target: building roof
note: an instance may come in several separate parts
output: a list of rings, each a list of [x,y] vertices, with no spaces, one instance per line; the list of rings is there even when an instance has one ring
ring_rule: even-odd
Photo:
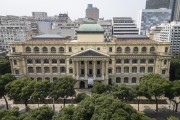
[[[143,35],[115,35],[113,36],[117,39],[148,39],[148,37]]]
[[[157,41],[156,41],[148,39],[135,39],[137,40],[131,39],[127,39],[129,40],[125,39],[125,40],[118,39],[114,41],[117,43],[126,44],[155,44],[159,42]]]
[[[44,35],[33,36],[32,39],[65,39],[66,37],[60,35],[54,34],[42,34]]]
[[[94,24],[90,23],[91,24],[84,24],[80,25],[80,26],[77,31],[78,32],[92,33],[90,32],[94,33],[103,33],[104,31],[102,27],[98,24]]]

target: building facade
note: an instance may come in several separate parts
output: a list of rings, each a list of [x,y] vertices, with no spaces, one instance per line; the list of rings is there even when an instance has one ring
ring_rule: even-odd
[[[114,38],[109,42],[104,42],[104,31],[100,25],[96,24],[83,24],[77,31],[77,40],[68,40],[64,38],[53,37],[51,38],[39,38],[41,37],[23,42],[15,43],[11,44],[11,50],[9,55],[12,71],[17,77],[26,76],[38,81],[47,80],[52,81],[57,79],[63,76],[71,76],[77,80],[75,88],[87,88],[96,82],[100,82],[106,84],[114,84],[112,83],[121,84],[134,85],[139,84],[139,81],[144,74],[151,73],[157,73],[161,75],[166,78],[170,77],[169,76],[169,70],[171,55],[169,55],[169,42],[159,42],[147,39],[145,40],[137,40],[130,39],[126,40],[118,38]]]
[[[160,24],[164,22],[170,21],[171,17],[171,10],[169,9],[145,9],[139,12],[138,21],[139,34],[142,35],[146,35],[148,30],[152,27],[150,26],[154,26]]]
[[[131,17],[113,17],[112,23],[113,29],[113,35],[138,35],[138,28],[137,28],[135,23],[134,22]]]
[[[86,10],[86,18],[89,18],[95,20],[93,21],[98,21],[99,17],[99,9],[95,7],[94,8],[92,4],[88,4],[88,6]]]
[[[171,51],[173,55],[180,55],[180,40],[179,42],[180,36],[180,22],[172,22],[170,23],[165,23],[152,27],[150,31],[151,37],[152,39],[160,41],[171,42]]]
[[[170,9],[172,10],[171,21],[180,21],[180,0],[170,0]]]
[[[146,0],[146,9],[156,9],[165,8],[169,9],[170,4],[170,0]]]

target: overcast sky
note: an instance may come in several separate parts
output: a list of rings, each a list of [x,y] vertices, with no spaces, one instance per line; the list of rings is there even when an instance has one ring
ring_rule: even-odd
[[[0,15],[8,15],[27,16],[32,16],[31,12],[33,11],[38,12],[47,12],[48,16],[52,16],[57,15],[60,13],[68,13],[71,19],[73,20],[77,18],[80,18],[85,17],[85,9],[87,8],[87,4],[92,4],[100,10],[100,17],[104,17],[106,19],[110,19],[113,17],[132,17],[136,20],[139,9],[140,10],[145,8],[145,1],[147,0],[1,0]]]

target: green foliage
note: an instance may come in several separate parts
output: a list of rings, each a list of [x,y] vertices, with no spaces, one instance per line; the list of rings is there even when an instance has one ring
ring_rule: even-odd
[[[77,104],[78,103],[85,99],[85,98],[89,96],[85,93],[79,93],[74,100]]]
[[[171,60],[170,69],[170,79],[171,81],[175,80],[179,80],[180,78],[180,56],[177,56]]]
[[[4,58],[6,57],[0,56],[0,75],[3,75],[7,73],[11,73],[11,71],[10,62],[6,59]]]
[[[19,109],[18,108],[14,108],[11,110],[0,110],[0,120],[18,120],[19,114]]]
[[[166,119],[168,120],[180,120],[178,118],[174,116],[171,116]]]
[[[107,92],[108,88],[107,86],[101,83],[96,83],[95,85],[94,83],[92,90],[91,89],[92,93],[94,93],[101,94]]]
[[[23,116],[20,117],[21,119],[26,120],[51,120],[54,114],[53,110],[49,107],[45,106],[41,107],[40,107],[36,109],[35,109],[28,113],[23,115]]]
[[[150,119],[142,114],[139,113],[129,105],[123,103],[119,100],[114,98],[113,96],[101,94],[102,95],[97,94],[93,94],[91,97],[87,97],[76,106],[69,106],[61,110],[59,116],[55,119],[58,120],[65,120],[63,119],[72,120],[150,120]]]

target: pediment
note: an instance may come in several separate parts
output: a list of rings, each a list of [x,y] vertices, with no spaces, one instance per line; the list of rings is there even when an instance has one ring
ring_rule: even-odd
[[[92,49],[88,49],[84,51],[82,51],[71,56],[74,57],[108,57],[110,56],[106,54]]]

